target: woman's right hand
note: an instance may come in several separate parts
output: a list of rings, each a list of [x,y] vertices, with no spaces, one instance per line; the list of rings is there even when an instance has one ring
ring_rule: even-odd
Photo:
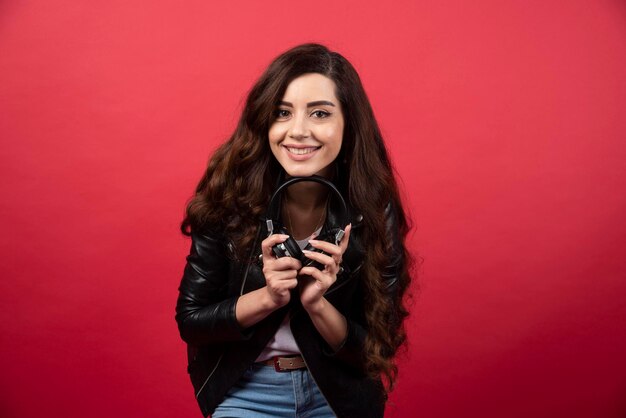
[[[262,251],[263,271],[266,281],[266,289],[271,300],[276,305],[276,309],[285,305],[289,302],[291,295],[290,290],[296,287],[298,283],[297,278],[298,272],[302,266],[299,260],[291,257],[285,257],[277,258],[273,252],[272,247],[277,244],[284,242],[289,236],[282,234],[272,234],[261,242]]]

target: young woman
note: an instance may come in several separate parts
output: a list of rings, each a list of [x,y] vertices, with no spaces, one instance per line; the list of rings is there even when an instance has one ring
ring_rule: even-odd
[[[188,344],[188,369],[203,416],[224,417],[382,417],[388,391],[392,389],[397,370],[393,357],[406,338],[402,322],[408,314],[402,300],[410,281],[409,268],[412,260],[403,243],[409,230],[386,150],[370,104],[355,68],[342,56],[318,44],[303,44],[278,55],[250,91],[235,132],[213,155],[188,207],[180,230],[191,238],[191,246],[179,291],[175,315],[182,339]],[[289,236],[304,250],[302,258],[277,255],[276,246],[285,245]],[[269,203],[279,209],[277,219],[267,223]],[[334,239],[312,239],[332,231],[342,230]],[[270,203],[273,194],[288,179],[294,183],[280,189]]]

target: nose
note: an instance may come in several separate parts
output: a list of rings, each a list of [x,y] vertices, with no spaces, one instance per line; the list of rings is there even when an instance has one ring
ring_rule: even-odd
[[[288,136],[294,139],[301,139],[310,136],[310,132],[306,118],[306,115],[299,113],[301,114],[296,114],[294,118],[292,118],[292,122],[289,128],[288,132]]]

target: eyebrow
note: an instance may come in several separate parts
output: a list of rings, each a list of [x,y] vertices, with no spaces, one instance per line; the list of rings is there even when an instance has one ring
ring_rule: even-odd
[[[307,103],[307,107],[311,107],[315,106],[324,105],[335,106],[335,104],[329,101],[323,100],[318,100],[320,101],[315,101]],[[282,101],[278,104],[293,107],[293,104],[289,102],[283,101]]]

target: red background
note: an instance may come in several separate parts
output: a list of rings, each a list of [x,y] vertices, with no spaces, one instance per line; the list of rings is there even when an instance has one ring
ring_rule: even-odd
[[[424,258],[409,326],[411,341],[387,417],[457,418],[462,417],[624,417],[626,413],[626,192],[626,3],[617,0],[521,1],[456,1],[330,2],[93,1],[4,1],[0,3],[1,275],[0,415],[4,417],[201,417],[186,372],[185,348],[174,323],[175,298],[190,242],[176,230],[210,153],[232,132],[247,91],[273,57],[295,44],[315,40],[343,53],[359,70],[394,160],[416,228],[409,244]]]

